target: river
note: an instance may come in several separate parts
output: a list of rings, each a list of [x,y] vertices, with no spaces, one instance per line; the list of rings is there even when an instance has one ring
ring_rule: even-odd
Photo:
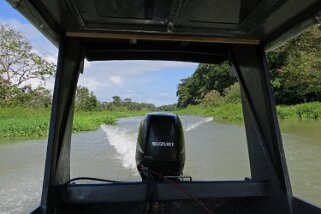
[[[183,175],[191,175],[194,180],[242,180],[250,175],[244,126],[214,122],[212,118],[188,116],[181,117],[185,133],[186,149],[186,161]],[[116,126],[103,125],[95,131],[73,134],[71,153],[71,177],[88,176],[116,180],[140,180],[135,164],[135,145],[138,127],[142,117],[132,117],[119,120]],[[40,202],[46,145],[46,140],[27,140],[10,143],[0,143],[0,214],[27,213],[34,209]],[[321,122],[315,121],[282,121],[281,127],[292,187],[294,194],[308,201],[321,205]]]

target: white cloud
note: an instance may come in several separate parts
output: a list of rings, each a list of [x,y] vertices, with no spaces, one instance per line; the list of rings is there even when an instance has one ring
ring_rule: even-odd
[[[177,75],[170,76],[172,72],[180,71],[180,73],[185,70],[187,71],[186,76],[190,73],[191,68],[194,69],[196,65],[195,63],[160,61],[112,61],[104,62],[98,61],[100,62],[85,62],[85,66],[84,73],[80,77],[84,86],[88,87],[92,91],[96,94],[98,99],[102,101],[111,101],[112,96],[117,95],[123,98],[130,98],[137,102],[150,102],[156,105],[170,104],[175,103],[177,99],[175,91],[179,80],[175,83],[173,83],[172,77],[177,78]],[[97,86],[100,81],[108,85],[97,87]],[[98,83],[93,86],[89,80],[93,81],[94,80]],[[169,79],[166,81],[167,75]]]
[[[91,81],[95,80],[98,82],[109,82],[109,86],[112,85],[120,87],[126,87],[127,83],[132,82],[134,77],[137,84],[140,82],[143,84],[152,81],[151,77],[146,78],[146,74],[156,72],[167,70],[183,69],[192,65],[191,63],[178,62],[158,61],[125,61],[91,62],[85,61],[85,65],[84,74],[79,78],[84,80],[83,85],[87,87],[91,90],[95,91],[98,87],[94,87],[86,80],[91,79]]]
[[[123,84],[123,79],[119,76],[110,76],[109,79],[112,83],[118,86],[122,86]]]
[[[105,75],[103,76],[110,75],[120,74],[123,75],[142,75],[146,73],[160,71],[166,69],[171,69],[187,67],[191,65],[192,63],[181,62],[159,61],[145,61],[142,60],[138,61],[118,61],[98,62],[86,62],[85,65],[85,73],[87,74],[88,73],[92,74],[93,72],[99,76],[101,72]]]
[[[80,78],[78,84],[79,85],[85,86],[91,90],[92,91],[96,91],[103,88],[107,88],[111,87],[111,84],[107,82],[99,81],[92,78]]]
[[[46,80],[44,87],[50,90],[51,91],[53,91],[54,87],[55,79],[54,78],[50,78]]]
[[[56,64],[57,62],[57,56],[47,55],[42,55],[42,56],[45,60],[49,62],[54,63]]]
[[[32,85],[30,86],[34,89],[41,86],[42,87],[43,87],[50,90],[51,91],[53,91],[54,87],[54,78],[48,77],[47,77],[45,82],[38,79],[30,79],[24,82],[21,86]]]

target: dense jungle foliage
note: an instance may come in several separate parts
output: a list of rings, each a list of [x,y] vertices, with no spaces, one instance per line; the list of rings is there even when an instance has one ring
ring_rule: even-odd
[[[321,101],[321,25],[311,28],[306,32],[277,49],[266,54],[267,59],[270,71],[271,81],[277,105],[290,105],[317,101]],[[177,93],[178,99],[178,107],[186,107],[186,105],[203,103],[205,106],[216,105],[221,102],[234,103],[239,101],[237,90],[239,90],[236,78],[229,75],[229,63],[225,62],[219,65],[199,64],[194,74],[190,77],[182,80],[178,87]]]

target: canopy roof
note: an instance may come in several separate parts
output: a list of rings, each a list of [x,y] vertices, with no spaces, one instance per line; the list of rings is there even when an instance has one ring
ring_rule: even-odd
[[[13,7],[19,11],[49,39],[57,46],[63,34],[69,37],[79,37],[86,47],[86,59],[91,60],[118,59],[159,59],[191,61],[215,61],[219,62],[226,59],[228,52],[238,44],[261,44],[267,49],[275,48],[301,32],[308,27],[321,19],[321,0],[315,0],[67,0],[7,0]]]

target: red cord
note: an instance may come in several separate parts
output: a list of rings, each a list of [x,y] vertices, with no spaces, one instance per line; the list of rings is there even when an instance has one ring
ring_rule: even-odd
[[[195,197],[189,192],[180,185],[177,183],[169,179],[157,172],[153,170],[149,170],[153,173],[169,183],[188,196],[192,199],[208,214],[214,214],[210,209],[205,206],[202,202]],[[141,168],[146,169],[144,166],[140,165]]]

